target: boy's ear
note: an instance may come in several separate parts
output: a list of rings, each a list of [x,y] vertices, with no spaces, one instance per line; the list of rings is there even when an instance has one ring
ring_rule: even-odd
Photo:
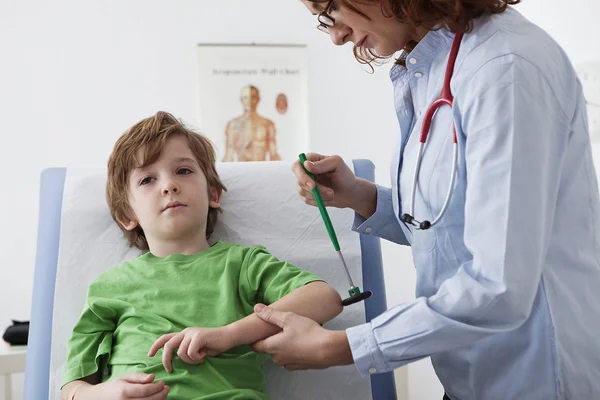
[[[125,218],[120,218],[118,219],[120,224],[124,227],[123,228],[129,231],[131,231],[136,228],[140,224],[136,221],[134,221],[127,219],[129,218],[123,217]]]
[[[220,188],[211,188],[209,192],[209,206],[212,208],[220,208],[220,204],[222,193],[222,189]]]

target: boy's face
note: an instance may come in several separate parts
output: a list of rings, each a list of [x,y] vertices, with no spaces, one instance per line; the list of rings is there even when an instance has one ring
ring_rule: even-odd
[[[206,227],[206,221],[209,206],[218,209],[221,191],[214,189],[209,190],[205,176],[190,148],[185,138],[179,135],[174,135],[168,139],[158,159],[154,163],[141,168],[134,169],[129,175],[129,203],[135,215],[135,219],[131,221],[121,221],[122,225],[129,230],[135,229],[138,225],[142,227],[149,244],[188,238],[200,235],[204,238]],[[143,148],[136,155],[140,161],[143,156]]]

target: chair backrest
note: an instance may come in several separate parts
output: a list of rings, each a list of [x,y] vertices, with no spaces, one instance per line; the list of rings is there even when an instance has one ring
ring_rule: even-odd
[[[140,253],[127,247],[121,232],[111,219],[104,198],[105,168],[91,169],[47,170],[42,176],[38,249],[35,277],[25,395],[26,399],[42,398],[57,399],[66,353],[66,343],[83,305],[88,284],[101,272],[128,258],[136,257]],[[266,163],[226,163],[218,165],[218,171],[228,189],[222,200],[223,210],[213,238],[247,245],[260,244],[277,256],[320,275],[346,296],[348,285],[316,208],[307,206],[299,200],[295,190],[295,181],[287,163],[270,162]],[[323,399],[368,399],[395,399],[392,374],[377,375],[370,380],[360,377],[353,366],[331,368],[325,371],[302,371],[290,373],[267,362],[266,368],[268,392],[276,399],[318,398]],[[367,265],[371,272],[363,284],[376,293],[367,302],[347,307],[341,315],[326,325],[333,329],[340,329],[365,322],[365,306],[369,320],[386,309],[379,244],[374,238],[360,237],[350,231],[353,215],[349,210],[329,209],[330,214],[355,284],[363,286],[362,271]],[[52,350],[50,355],[44,354],[44,345]],[[361,260],[361,250],[371,255]],[[372,176],[372,164],[367,163],[367,175],[370,166]]]

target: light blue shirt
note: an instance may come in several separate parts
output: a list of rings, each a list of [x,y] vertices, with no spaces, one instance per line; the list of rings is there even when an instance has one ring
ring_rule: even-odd
[[[363,376],[394,369],[430,355],[438,377],[452,400],[499,400],[600,399],[600,203],[581,86],[565,53],[548,35],[511,8],[502,14],[480,18],[462,41],[451,85],[455,99],[453,108],[443,108],[436,114],[423,158],[415,203],[415,219],[432,221],[442,207],[448,187],[452,161],[451,122],[456,123],[459,150],[457,178],[451,203],[441,223],[426,231],[413,230],[398,218],[408,211],[420,129],[425,110],[440,93],[453,35],[444,29],[430,32],[407,57],[407,68],[395,65],[391,71],[400,132],[392,174],[392,190],[378,187],[377,212],[366,221],[357,215],[354,230],[412,246],[417,275],[416,300],[394,307],[367,324],[346,330],[357,368]]]

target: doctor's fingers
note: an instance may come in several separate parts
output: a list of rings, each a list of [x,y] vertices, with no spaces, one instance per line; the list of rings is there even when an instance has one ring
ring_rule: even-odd
[[[323,367],[318,365],[314,365],[306,362],[292,352],[279,351],[275,351],[271,356],[272,362],[276,365],[283,366],[287,370],[291,371],[295,370],[318,369],[323,369]]]
[[[308,370],[309,369],[325,369],[321,366],[317,365],[294,364],[292,362],[291,364],[287,364],[283,365],[284,369],[288,371]]]
[[[251,346],[253,350],[258,353],[264,353],[268,354],[272,356],[278,351],[278,347],[277,334],[275,335],[260,341],[256,342]]]
[[[265,343],[266,338],[265,340],[263,340],[256,342],[251,346],[254,352],[255,351],[257,353],[264,353],[269,354],[267,350],[267,346]]]
[[[334,191],[326,186],[319,185],[319,193],[323,201],[326,206],[332,206],[334,199]],[[316,206],[316,202],[312,190],[307,190],[305,187],[299,186],[297,188],[298,193],[303,201],[307,204],[311,205]]]
[[[296,160],[292,165],[292,171],[297,179],[298,185],[301,185],[309,189],[309,185],[314,185],[314,181],[308,175],[302,167],[299,160]]]
[[[328,368],[321,365],[315,364],[299,364],[289,363],[291,364],[286,364],[282,366],[288,371],[309,370],[320,370]]]
[[[327,166],[328,165],[323,166],[315,164],[316,163],[329,158],[329,156],[326,156],[315,153],[306,153],[307,160],[302,166],[300,160],[296,160],[292,165],[292,170],[299,184],[305,186],[309,189],[312,189],[314,187],[314,183],[313,178],[308,175],[306,171],[307,170],[314,175],[330,172],[331,167]]]

